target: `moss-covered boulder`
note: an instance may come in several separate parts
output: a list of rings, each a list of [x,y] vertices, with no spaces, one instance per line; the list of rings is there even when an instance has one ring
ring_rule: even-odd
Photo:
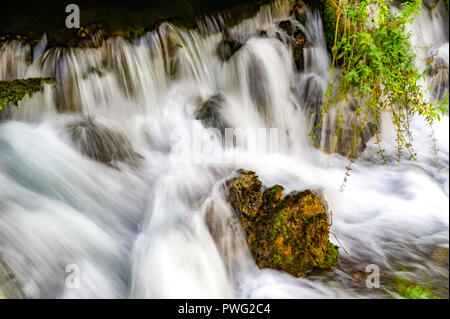
[[[271,268],[285,271],[297,277],[306,274],[314,274],[337,265],[339,258],[338,247],[329,241],[329,228],[327,208],[324,199],[319,195],[314,193],[309,190],[283,195],[283,186],[277,185],[263,189],[264,187],[254,172],[240,171],[239,175],[227,181],[226,186],[229,193],[228,198],[234,210],[239,213],[242,225],[247,234],[247,243],[259,268]]]

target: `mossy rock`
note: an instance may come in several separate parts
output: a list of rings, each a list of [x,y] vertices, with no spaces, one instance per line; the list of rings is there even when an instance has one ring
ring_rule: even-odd
[[[294,192],[284,196],[282,185],[277,185],[267,188],[263,191],[263,185],[254,172],[240,171],[238,176],[229,180],[225,183],[229,193],[228,198],[233,208],[239,213],[242,224],[247,234],[247,243],[259,268],[270,268],[285,271],[297,277],[307,274],[316,274],[322,271],[330,269],[338,264],[339,256],[338,247],[329,241],[329,230],[328,215],[325,201],[322,197],[308,190],[300,192]]]
[[[43,83],[50,83],[52,80],[48,78],[30,78],[28,79],[20,79],[5,81],[0,81],[0,110],[6,107],[9,101],[12,105],[18,106],[18,102],[23,99],[27,95],[31,95],[36,92],[41,90]]]

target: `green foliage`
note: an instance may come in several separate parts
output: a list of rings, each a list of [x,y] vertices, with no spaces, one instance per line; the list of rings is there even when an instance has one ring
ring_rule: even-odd
[[[415,285],[407,280],[401,276],[397,276],[395,279],[393,288],[397,295],[403,298],[408,299],[440,299],[432,294],[430,290],[424,287]]]
[[[391,112],[393,121],[397,130],[396,135],[398,160],[403,149],[409,150],[410,158],[415,158],[416,154],[412,147],[412,137],[409,127],[411,116],[418,115],[423,116],[430,125],[448,111],[448,100],[437,102],[427,101],[424,97],[423,89],[418,82],[423,76],[414,65],[415,55],[409,41],[411,34],[406,32],[406,25],[412,22],[421,5],[422,0],[412,0],[403,3],[403,8],[393,16],[390,12],[386,0],[339,0],[335,9],[335,30],[334,45],[332,49],[333,64],[332,73],[326,95],[325,102],[321,110],[321,120],[310,134],[317,146],[313,132],[322,126],[324,117],[331,107],[335,107],[347,100],[350,95],[357,98],[359,104],[350,123],[346,123],[342,116],[338,119],[338,128],[335,133],[339,137],[341,127],[345,124],[352,128],[353,134],[352,145],[347,157],[353,162],[356,147],[367,123],[371,121],[374,127],[380,155],[385,163],[384,152],[380,145],[378,121],[382,112],[387,111]],[[339,72],[339,80],[337,85],[333,79],[333,72]],[[331,9],[336,4],[336,0],[329,0]],[[338,60],[340,68],[335,68]]]
[[[49,81],[49,79],[37,78],[30,78],[28,79],[19,79],[8,81],[0,81],[0,110],[5,107],[6,107],[8,102],[10,102],[17,107],[19,101],[23,99],[27,95],[31,95],[35,92],[40,90],[43,83]]]
[[[336,3],[331,1],[326,0],[322,0],[320,7],[323,22],[323,26],[325,38],[328,50],[332,49],[334,45],[335,32],[336,24],[336,12],[333,6]]]

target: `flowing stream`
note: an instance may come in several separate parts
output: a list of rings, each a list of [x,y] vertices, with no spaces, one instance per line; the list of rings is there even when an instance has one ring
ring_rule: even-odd
[[[226,18],[206,18],[199,22],[199,29],[187,31],[164,23],[157,30],[131,42],[118,38],[110,39],[97,48],[47,49],[45,34],[37,47],[16,43],[4,44],[0,49],[0,79],[55,77],[55,83],[45,84],[43,90],[23,99],[18,107],[10,106],[0,119],[0,278],[5,273],[13,274],[13,285],[4,280],[1,289],[11,291],[12,297],[47,298],[393,298],[389,283],[399,272],[407,274],[414,283],[430,287],[436,295],[448,298],[449,198],[449,117],[445,116],[431,128],[420,118],[414,118],[411,123],[418,160],[396,160],[395,132],[388,114],[382,119],[382,144],[387,153],[388,163],[383,165],[373,138],[353,167],[345,187],[340,191],[348,161],[338,154],[328,155],[315,148],[309,136],[315,110],[309,102],[319,103],[327,87],[331,61],[326,49],[320,16],[317,12],[308,12],[307,22],[301,26],[309,44],[304,48],[305,70],[298,73],[292,59],[292,48],[277,23],[289,18],[288,1],[279,1],[262,8],[256,16],[227,29],[230,34],[244,44],[228,61],[221,61],[216,49],[223,36],[218,30],[226,25]],[[322,275],[297,278],[276,270],[258,269],[246,244],[244,231],[227,201],[223,183],[239,168],[254,170],[265,185],[282,184],[286,193],[293,190],[314,189],[323,193],[332,212],[331,240],[342,247],[339,267]],[[422,70],[426,67],[424,59],[435,52],[435,61],[445,66],[423,80],[430,96],[442,96],[448,92],[448,13],[441,1],[435,9],[425,7],[411,27],[413,45],[418,51],[417,64]],[[257,155],[242,144],[231,148],[223,147],[220,139],[208,138],[211,132],[196,117],[197,108],[213,98],[218,106],[218,117],[226,128],[277,128],[277,151]],[[106,165],[87,156],[80,149],[96,151],[93,139],[108,140],[116,151],[116,160]],[[380,268],[380,288],[368,289],[365,283],[366,265],[375,264]],[[79,271],[79,288],[72,288],[67,283],[67,265],[75,265]],[[203,138],[201,161],[196,161],[195,137],[190,132],[200,132]],[[86,131],[90,124],[105,129],[93,137]],[[223,160],[226,154],[234,160]]]

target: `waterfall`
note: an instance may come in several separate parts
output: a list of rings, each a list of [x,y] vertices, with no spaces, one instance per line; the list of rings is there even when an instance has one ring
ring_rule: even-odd
[[[45,34],[35,47],[17,42],[5,43],[0,48],[0,80],[36,77],[52,77],[55,83],[45,83],[41,91],[0,112],[0,280],[3,270],[14,275],[13,297],[44,298],[331,298],[392,297],[385,289],[368,289],[354,278],[370,264],[378,264],[383,279],[410,264],[410,273],[418,284],[433,282],[448,299],[449,165],[448,115],[432,126],[438,152],[434,152],[430,127],[419,117],[411,121],[419,159],[382,164],[372,138],[353,168],[350,181],[342,193],[340,187],[348,162],[339,154],[326,154],[314,147],[309,135],[323,100],[330,76],[331,61],[326,47],[320,14],[316,11],[308,11],[305,25],[296,22],[306,37],[304,70],[298,71],[292,58],[293,47],[278,23],[290,18],[289,1],[279,0],[262,7],[255,16],[230,27],[223,16],[207,17],[198,21],[198,29],[188,30],[164,23],[141,38],[129,41],[116,37],[90,48],[46,48],[47,40]],[[342,247],[340,266],[325,275],[296,278],[280,271],[258,268],[254,262],[238,219],[227,201],[223,182],[240,168],[255,171],[265,185],[283,184],[286,194],[293,190],[316,189],[323,193],[333,214],[332,241]],[[411,26],[413,46],[418,48],[417,63],[420,70],[426,70],[425,58],[435,53],[434,63],[424,80],[430,98],[442,98],[448,91],[448,14],[441,0],[436,8],[424,7]],[[197,116],[201,106],[212,101],[215,106],[217,119],[226,127],[244,129],[277,128],[277,150],[256,156],[245,144],[227,148]],[[243,45],[228,60],[221,59],[217,49],[226,34]],[[395,135],[387,113],[381,123],[383,146],[388,152],[394,152]],[[192,161],[195,141],[190,132],[200,132],[206,149],[201,161]],[[69,288],[66,283],[68,265],[77,265],[80,275],[79,289]],[[324,144],[338,114],[331,112],[327,123],[317,135]],[[434,257],[440,249],[447,252],[447,265],[441,266]],[[226,155],[232,157],[232,161],[219,161]]]

